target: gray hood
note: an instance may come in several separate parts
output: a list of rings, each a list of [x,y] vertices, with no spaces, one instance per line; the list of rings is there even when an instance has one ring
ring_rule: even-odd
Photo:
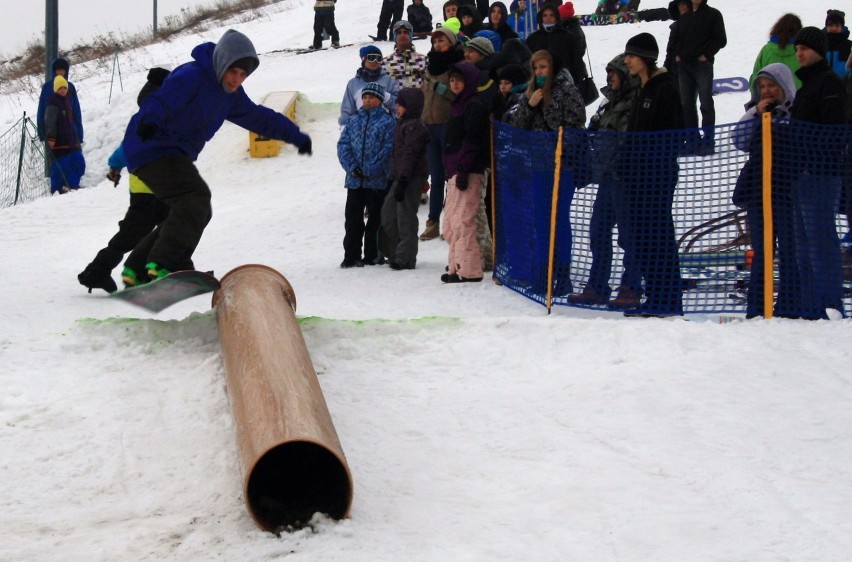
[[[764,77],[768,77],[777,83],[783,90],[785,97],[785,101],[782,105],[789,109],[795,99],[796,89],[794,79],[789,67],[782,63],[771,63],[761,69],[756,75],[751,88],[751,102],[746,106],[750,107],[757,104],[760,100],[759,83],[757,78]]]
[[[213,53],[212,62],[218,80],[220,83],[224,74],[236,61],[245,58],[252,58],[255,62],[254,67],[251,71],[246,73],[250,75],[255,70],[260,62],[253,44],[247,36],[235,30],[232,29],[225,32],[225,33],[216,45]]]

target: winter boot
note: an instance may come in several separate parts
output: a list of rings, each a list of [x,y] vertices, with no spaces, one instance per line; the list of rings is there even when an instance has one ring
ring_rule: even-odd
[[[609,299],[607,295],[598,293],[592,285],[586,285],[581,293],[577,294],[568,295],[568,303],[587,306],[592,305],[600,305],[607,304]]]
[[[628,310],[638,308],[641,300],[641,293],[632,289],[627,286],[623,285],[619,287],[617,297],[609,302],[607,306],[612,310]]]
[[[438,221],[434,221],[427,218],[426,227],[423,232],[419,237],[420,241],[426,241],[431,240],[440,236],[440,229]]]
[[[149,276],[152,280],[160,279],[167,276],[172,272],[160,266],[155,262],[149,262],[146,266],[147,271]]]
[[[88,292],[91,293],[93,289],[102,289],[109,293],[117,292],[117,286],[115,282],[108,273],[97,272],[88,268],[87,268],[77,276],[80,284],[88,288]]]
[[[137,274],[137,272],[132,268],[128,267],[124,267],[121,274],[122,280],[126,288],[132,287],[148,283],[151,279],[146,271],[144,275]]]

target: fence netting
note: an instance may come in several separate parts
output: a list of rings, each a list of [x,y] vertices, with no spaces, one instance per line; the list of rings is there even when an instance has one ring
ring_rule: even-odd
[[[49,195],[50,191],[49,179],[45,175],[45,160],[44,145],[38,138],[35,124],[25,115],[0,136],[0,208],[11,206]]]
[[[521,130],[494,122],[495,275],[504,285],[545,306],[551,304],[622,310],[626,302],[616,302],[617,294],[632,295],[647,311],[663,313],[742,313],[765,316],[767,302],[773,316],[825,318],[827,308],[849,313],[852,302],[852,253],[841,241],[850,231],[841,198],[850,173],[850,127],[821,125],[787,120],[772,122],[765,135],[759,119],[742,124],[721,125],[709,131],[716,142],[712,145],[695,130],[628,133],[564,130],[559,144],[559,134]],[[764,141],[772,164],[764,169]],[[771,275],[767,300],[765,271]],[[764,204],[764,177],[770,189]]]

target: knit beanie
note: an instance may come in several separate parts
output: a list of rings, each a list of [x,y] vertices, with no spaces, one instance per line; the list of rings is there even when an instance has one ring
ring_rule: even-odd
[[[246,72],[246,75],[250,75],[257,67],[259,62],[257,58],[249,57],[243,57],[233,62],[228,68],[237,68],[242,70]]]
[[[59,89],[63,87],[68,88],[68,84],[67,80],[63,77],[58,75],[54,78],[53,85],[53,91],[57,93]]]
[[[432,37],[444,36],[447,37],[451,45],[454,46],[458,44],[458,38],[455,32],[448,28],[443,26],[432,33]]]
[[[445,28],[450,29],[454,34],[458,34],[461,28],[461,20],[457,17],[453,17],[445,21],[442,25],[442,29]]]
[[[630,54],[655,62],[659,55],[659,48],[655,38],[649,33],[645,32],[637,35],[629,39],[625,48],[624,55]]]
[[[404,20],[398,20],[392,27],[393,40],[395,44],[397,37],[397,32],[401,29],[406,30],[409,36],[413,36],[414,32],[413,27],[408,21]]]
[[[795,38],[794,45],[803,45],[812,49],[824,58],[828,47],[827,35],[821,30],[816,27],[811,26],[805,27],[799,31]]]
[[[487,39],[483,37],[475,37],[470,40],[466,46],[466,48],[472,49],[478,52],[485,57],[492,56],[494,53],[494,49],[492,43]]]
[[[825,23],[826,27],[831,24],[836,24],[841,26],[845,26],[845,13],[842,11],[829,9],[827,12]]]
[[[525,83],[529,80],[529,75],[524,67],[518,64],[508,64],[498,70],[498,79],[502,81],[503,80],[509,81],[514,86]]]
[[[359,50],[359,57],[363,60],[367,55],[371,54],[375,54],[382,55],[382,53],[380,49],[374,45],[366,45]]]
[[[575,13],[575,10],[572,2],[565,2],[564,4],[560,5],[558,9],[561,20],[567,20],[574,17]]]
[[[377,97],[380,101],[384,102],[385,96],[385,90],[379,83],[375,82],[368,82],[363,88],[361,93],[363,98],[364,95],[371,95]]]

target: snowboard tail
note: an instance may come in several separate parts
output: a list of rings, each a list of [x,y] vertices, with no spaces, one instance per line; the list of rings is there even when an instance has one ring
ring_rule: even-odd
[[[179,302],[195,296],[216,291],[220,286],[219,281],[211,274],[194,270],[184,270],[175,272],[146,284],[133,287],[110,294],[110,298],[115,298],[157,313]]]

